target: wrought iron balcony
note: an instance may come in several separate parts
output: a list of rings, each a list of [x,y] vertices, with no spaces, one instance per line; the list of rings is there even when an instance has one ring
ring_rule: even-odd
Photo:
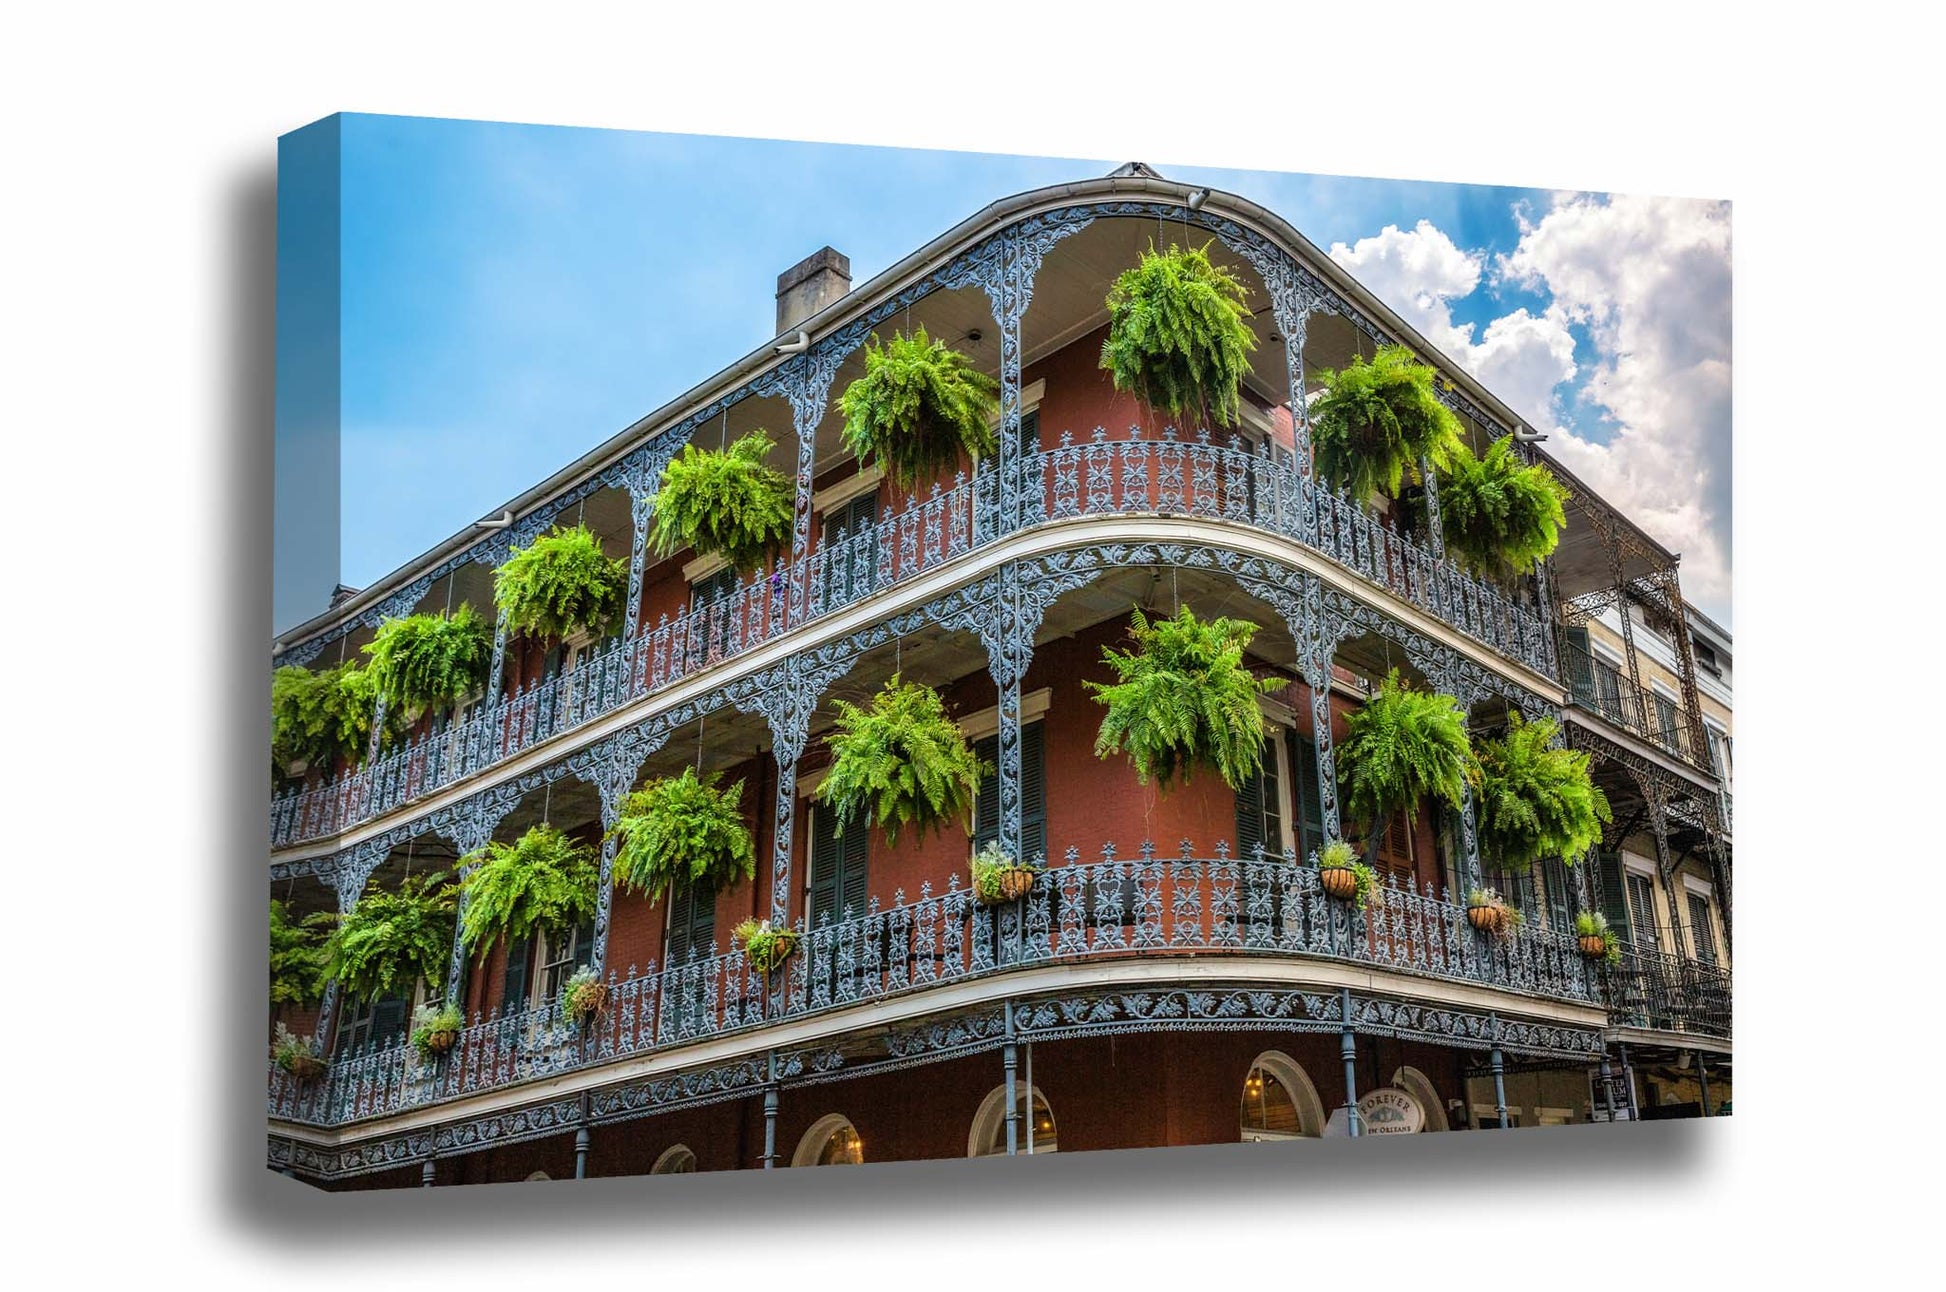
[[[272,1117],[324,1126],[371,1118],[775,1024],[920,992],[931,986],[1004,975],[1039,966],[1151,958],[1232,956],[1348,963],[1423,979],[1471,984],[1600,1008],[1600,978],[1569,932],[1527,927],[1500,939],[1473,930],[1461,905],[1391,876],[1380,908],[1366,914],[1323,893],[1315,866],[1277,858],[1230,859],[1222,846],[1214,859],[1156,856],[1151,846],[1122,861],[1111,844],[1096,862],[1082,864],[1074,848],[1018,902],[984,907],[954,877],[946,891],[868,911],[802,935],[794,953],[768,981],[738,951],[609,976],[607,1007],[586,1030],[564,1019],[558,1001],[473,1021],[447,1055],[426,1061],[403,1039],[339,1054],[324,1077],[303,1083],[271,1067],[268,1094]]]
[[[1561,666],[1573,703],[1596,713],[1614,725],[1638,735],[1669,754],[1691,764],[1704,765],[1696,758],[1686,714],[1679,702],[1632,682],[1621,670],[1571,642],[1559,645]]]
[[[272,799],[271,846],[282,848],[345,830],[466,777],[1028,526],[1073,518],[1139,515],[1186,516],[1251,526],[1311,548],[1349,572],[1451,625],[1502,655],[1550,677],[1556,676],[1553,637],[1544,617],[1380,523],[1361,506],[1320,488],[1280,456],[1229,437],[1227,443],[1131,430],[1126,439],[1111,439],[1100,429],[1078,444],[1064,432],[1057,446],[1023,454],[1010,480],[991,470],[914,501],[865,532],[822,547],[772,573],[752,575],[723,596],[667,619],[630,640],[618,639],[554,678],[542,681],[309,789],[295,789]]]
[[[1612,1025],[1664,1032],[1689,1033],[1727,1039],[1731,1034],[1731,974],[1713,964],[1632,948],[1624,948],[1621,964],[1605,971],[1604,986]]]

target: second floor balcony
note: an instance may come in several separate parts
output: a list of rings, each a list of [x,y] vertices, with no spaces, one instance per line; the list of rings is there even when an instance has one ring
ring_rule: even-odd
[[[1097,430],[1078,441],[1069,433],[1020,455],[1009,474],[989,469],[886,512],[877,523],[733,585],[677,614],[584,654],[572,668],[475,705],[470,711],[363,764],[278,795],[271,806],[272,848],[284,848],[332,835],[380,817],[868,599],[956,566],[977,577],[976,553],[1026,530],[1100,518],[1196,519],[1246,528],[1321,555],[1345,576],[1345,583],[1374,590],[1426,613],[1515,664],[1547,677],[1557,676],[1555,646],[1545,613],[1436,555],[1427,546],[1342,496],[1320,488],[1278,450],[1234,437],[1151,435],[1133,429],[1122,439]]]

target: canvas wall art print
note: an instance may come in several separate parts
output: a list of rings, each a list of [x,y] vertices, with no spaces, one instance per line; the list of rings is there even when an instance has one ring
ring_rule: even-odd
[[[271,691],[267,1166],[328,1190],[774,1169],[1201,1144],[1472,1134],[1731,1114],[1730,208],[1725,202],[387,117],[338,115],[280,141],[275,626]]]

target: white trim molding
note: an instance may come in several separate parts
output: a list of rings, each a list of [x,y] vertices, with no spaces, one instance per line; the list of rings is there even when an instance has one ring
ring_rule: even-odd
[[[875,463],[860,469],[854,474],[814,494],[812,500],[813,512],[823,513],[847,503],[867,492],[875,490],[884,476],[883,466]]]
[[[970,741],[979,740],[996,733],[998,728],[998,706],[993,706],[970,714],[960,719],[957,724],[963,736]],[[1051,688],[1044,687],[1021,696],[1021,725],[1024,726],[1045,716],[1051,705]]]

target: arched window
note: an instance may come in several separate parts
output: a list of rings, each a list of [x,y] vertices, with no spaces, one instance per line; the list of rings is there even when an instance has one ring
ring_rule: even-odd
[[[848,1119],[836,1113],[820,1118],[803,1136],[790,1164],[794,1167],[859,1164],[864,1161],[862,1140]]]
[[[686,1145],[678,1144],[666,1150],[657,1160],[651,1170],[651,1174],[663,1174],[694,1173],[697,1169],[696,1155]]]
[[[1299,1064],[1282,1052],[1270,1051],[1257,1056],[1246,1076],[1239,1108],[1240,1138],[1243,1142],[1263,1142],[1320,1136],[1325,1122],[1322,1105],[1315,1088]]]
[[[1409,1066],[1399,1068],[1392,1078],[1392,1085],[1413,1096],[1424,1110],[1423,1131],[1447,1131],[1449,1127],[1445,1107],[1432,1083],[1420,1070]]]
[[[1057,1129],[1049,1103],[1037,1086],[1030,1093],[1024,1082],[1015,1087],[1022,1118],[1017,1125],[1017,1152],[1048,1153],[1058,1151]],[[1004,1083],[995,1088],[983,1101],[973,1120],[969,1136],[968,1157],[1003,1155],[1007,1152],[1006,1124],[1006,1089]]]

